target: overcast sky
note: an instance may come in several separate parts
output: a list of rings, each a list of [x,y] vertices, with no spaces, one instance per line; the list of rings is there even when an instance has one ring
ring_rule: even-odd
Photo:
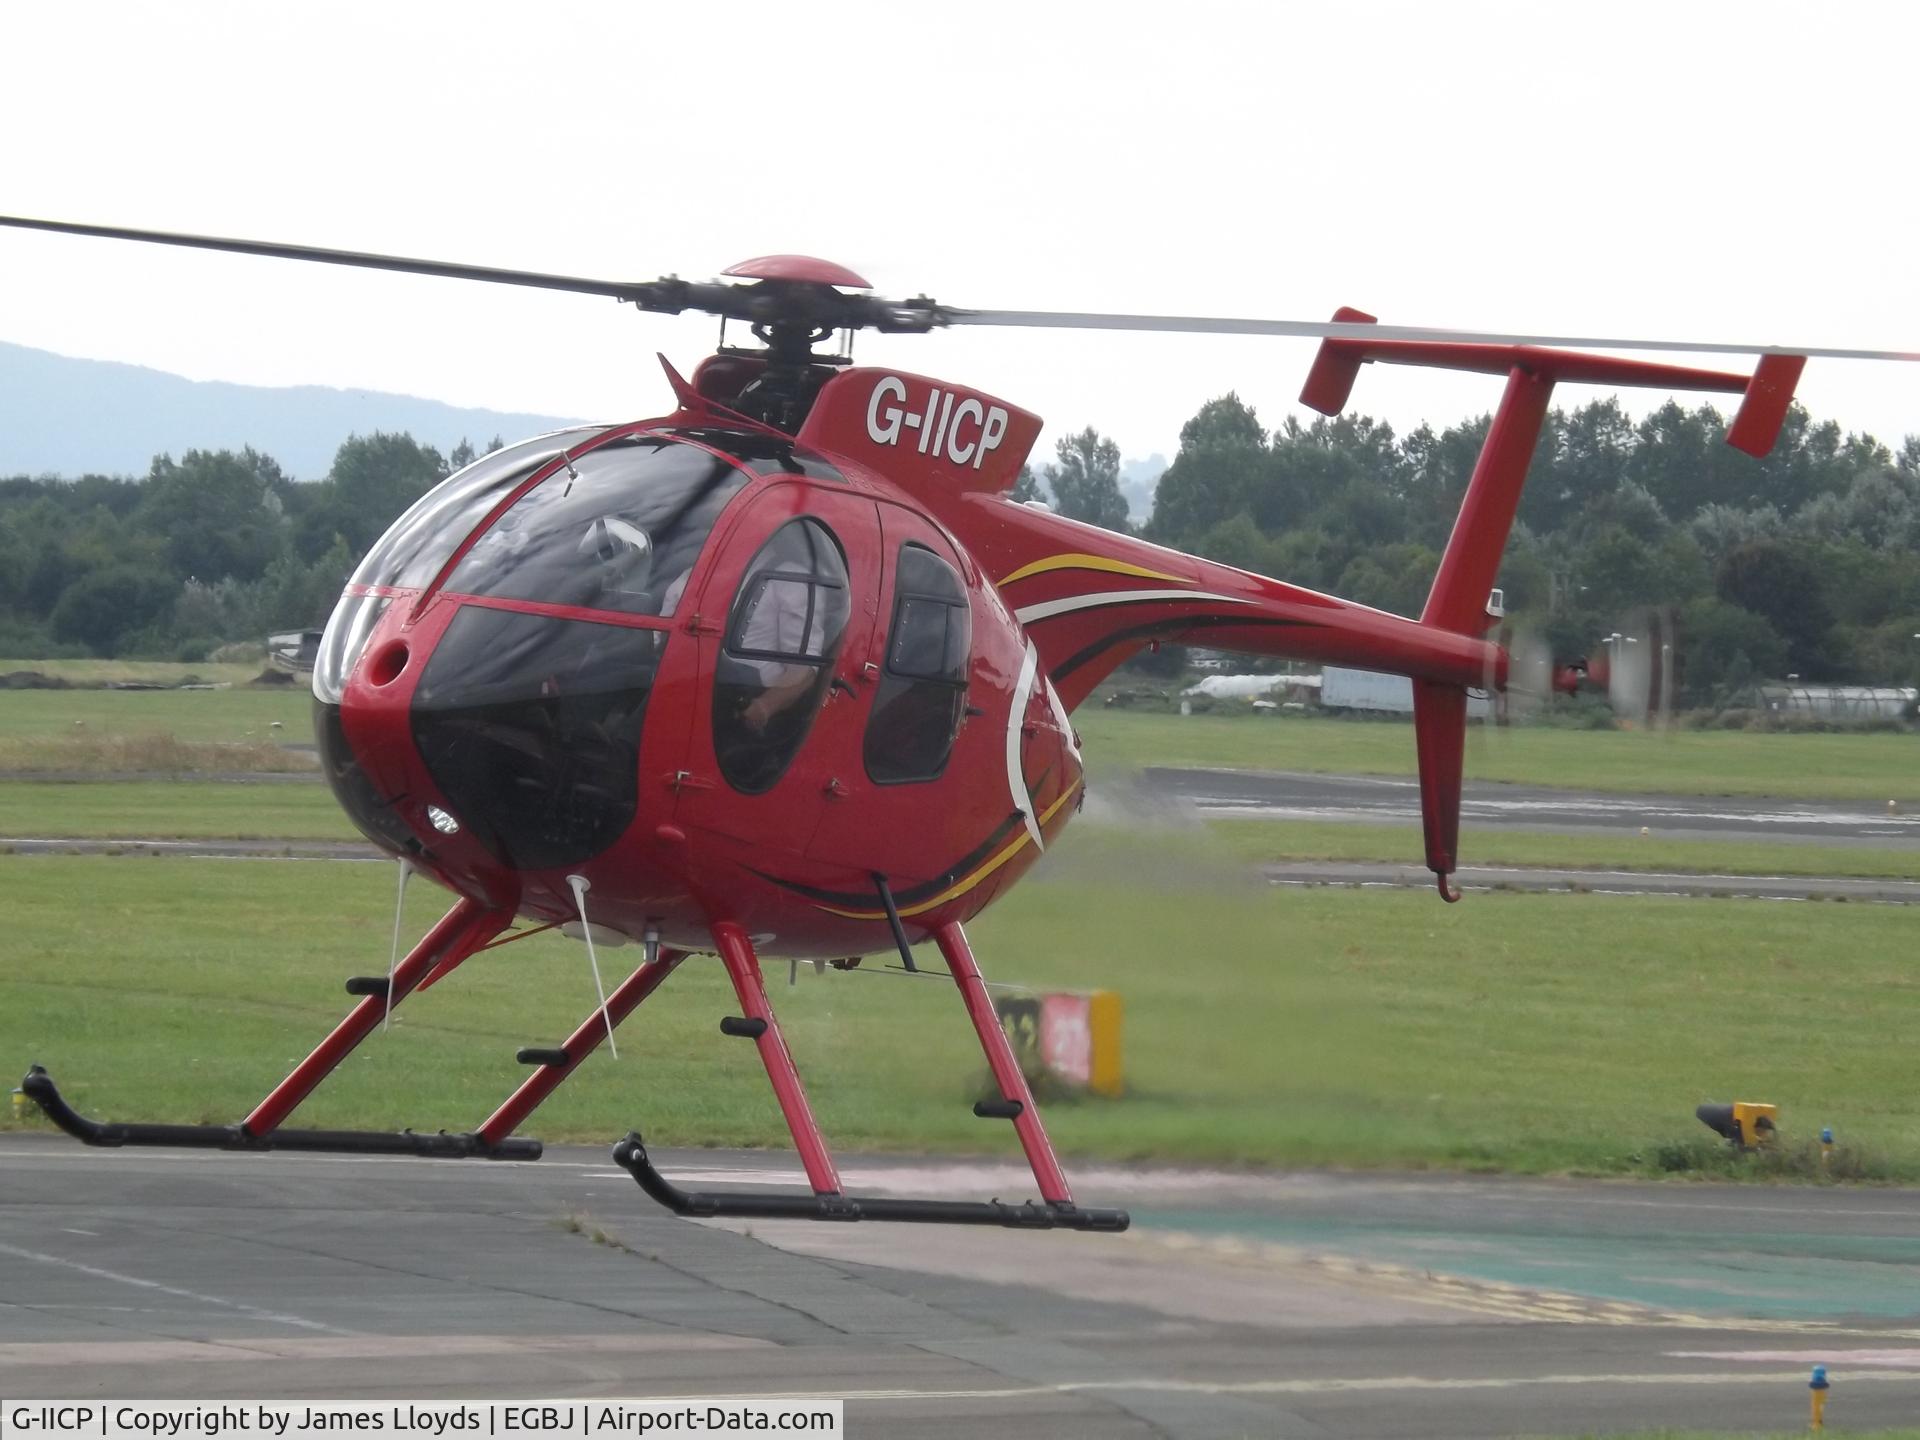
[[[883,293],[982,308],[1104,309],[1319,319],[1348,303],[1395,322],[1558,333],[1920,349],[1913,79],[1920,8],[1905,5],[1445,4],[671,4],[64,4],[0,6],[0,212],[284,240],[612,278],[703,277],[769,250],[822,254],[861,271]],[[0,230],[0,339],[206,379],[377,388],[496,408],[615,420],[667,409],[654,351],[689,369],[713,341],[713,321],[640,316],[608,300]],[[1206,399],[1234,388],[1273,426],[1289,414],[1312,353],[1309,342],[971,331],[920,338],[863,336],[857,357],[974,384],[1043,414],[1052,435],[1092,423],[1130,455],[1173,454],[1180,425]],[[1814,413],[1893,440],[1920,429],[1920,366],[1814,361],[1801,389]],[[1490,408],[1498,382],[1372,368],[1353,405],[1407,427]]]

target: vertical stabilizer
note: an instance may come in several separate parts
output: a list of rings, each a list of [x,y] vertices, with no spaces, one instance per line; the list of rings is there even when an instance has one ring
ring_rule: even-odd
[[[1378,361],[1506,375],[1506,388],[1487,435],[1419,622],[1426,631],[1481,638],[1489,631],[1489,600],[1556,381],[1739,393],[1744,397],[1728,435],[1729,443],[1757,456],[1770,450],[1787,413],[1805,357],[1774,353],[1761,358],[1751,376],[1517,345],[1342,338],[1324,340],[1301,396],[1303,404],[1332,415],[1344,407],[1361,364]],[[1443,898],[1458,899],[1447,881],[1457,862],[1458,820],[1463,778],[1466,689],[1461,683],[1414,676],[1414,711],[1427,865],[1435,872]],[[1503,653],[1483,683],[1502,684],[1507,659]],[[1373,319],[1362,312],[1342,309],[1335,320],[1362,323]]]

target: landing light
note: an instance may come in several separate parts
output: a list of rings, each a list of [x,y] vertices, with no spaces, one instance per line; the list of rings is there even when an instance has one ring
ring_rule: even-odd
[[[426,812],[428,820],[439,833],[450,836],[458,834],[461,827],[456,818],[438,806],[428,805]]]

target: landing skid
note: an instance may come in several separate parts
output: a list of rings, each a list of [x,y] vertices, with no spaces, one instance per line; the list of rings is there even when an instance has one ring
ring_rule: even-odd
[[[535,1160],[543,1153],[540,1140],[517,1137],[492,1121],[472,1133],[283,1129],[281,1123],[414,990],[430,985],[489,944],[504,930],[511,916],[464,899],[455,905],[388,975],[349,979],[347,993],[360,997],[358,1004],[242,1121],[228,1125],[186,1125],[94,1120],[73,1108],[41,1065],[32,1065],[20,1088],[56,1126],[86,1145],[107,1148],[154,1147],[260,1153],[274,1150],[445,1159]]]
[[[637,1129],[614,1147],[613,1156],[648,1196],[675,1213],[687,1217],[783,1218],[843,1222],[869,1220],[1115,1232],[1127,1230],[1131,1220],[1123,1209],[1080,1209],[1073,1201],[1011,1045],[996,1016],[975,960],[958,923],[940,927],[931,932],[961,993],[1002,1098],[975,1106],[977,1116],[1012,1120],[1043,1198],[1018,1204],[883,1197],[858,1197],[845,1194],[770,1005],[757,957],[748,937],[738,926],[724,922],[714,927],[714,937],[744,1014],[721,1020],[722,1033],[755,1041],[807,1174],[813,1195],[742,1192],[690,1192],[677,1187],[654,1166]]]
[[[677,1187],[654,1166],[637,1131],[614,1146],[613,1161],[629,1172],[647,1195],[678,1215],[690,1218],[776,1218],[847,1222],[868,1220],[990,1226],[1021,1229],[1066,1229],[1111,1232],[1125,1231],[1131,1222],[1126,1211],[1113,1209],[1082,1209],[1071,1204],[948,1201],[832,1194],[792,1195],[749,1192],[690,1192]]]
[[[272,1150],[448,1158],[482,1158],[525,1161],[539,1159],[543,1148],[540,1140],[514,1137],[494,1145],[477,1133],[298,1130],[277,1129],[261,1136],[251,1135],[243,1124],[220,1126],[98,1121],[80,1114],[67,1102],[43,1067],[32,1066],[20,1087],[60,1129],[87,1145],[108,1148],[140,1146],[262,1152]]]
[[[464,899],[385,977],[356,977],[346,987],[361,1000],[312,1053],[238,1124],[190,1125],[95,1120],[74,1109],[42,1066],[32,1066],[21,1088],[60,1129],[89,1146],[186,1148],[259,1153],[275,1150],[444,1159],[535,1160],[542,1154],[542,1142],[512,1133],[685,959],[685,952],[665,950],[633,972],[559,1047],[525,1047],[518,1056],[535,1070],[483,1124],[472,1132],[289,1130],[281,1124],[407,995],[438,980],[475,953],[496,943],[512,916]],[[1012,1121],[1042,1198],[1016,1203],[849,1196],[842,1186],[771,1007],[757,956],[744,930],[729,921],[714,925],[712,935],[744,1014],[722,1019],[721,1033],[755,1042],[805,1170],[813,1194],[687,1192],[655,1169],[636,1130],[615,1148],[614,1157],[650,1197],[678,1215],[880,1221],[1121,1232],[1130,1224],[1126,1211],[1077,1207],[959,924],[932,929],[987,1058],[1000,1097],[974,1106],[977,1116]]]

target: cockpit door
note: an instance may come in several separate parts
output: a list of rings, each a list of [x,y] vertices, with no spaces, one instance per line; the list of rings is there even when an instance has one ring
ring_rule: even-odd
[[[719,540],[696,593],[680,606],[698,649],[698,680],[690,700],[695,712],[686,764],[667,781],[676,789],[675,822],[751,842],[758,848],[801,853],[840,783],[832,758],[845,748],[840,732],[858,727],[851,706],[872,645],[880,579],[877,511],[873,501],[842,489],[798,481],[774,485],[750,501]]]
[[[829,804],[814,835],[810,858],[888,875],[896,891],[939,886],[985,863],[1018,826],[1004,782],[1007,719],[999,693],[1010,690],[1020,656],[1001,652],[1000,627],[974,621],[982,598],[968,582],[966,567],[944,534],[924,516],[902,505],[880,504],[884,566],[871,665],[849,717],[859,720],[852,734],[835,733],[835,759],[858,788],[858,803]]]

